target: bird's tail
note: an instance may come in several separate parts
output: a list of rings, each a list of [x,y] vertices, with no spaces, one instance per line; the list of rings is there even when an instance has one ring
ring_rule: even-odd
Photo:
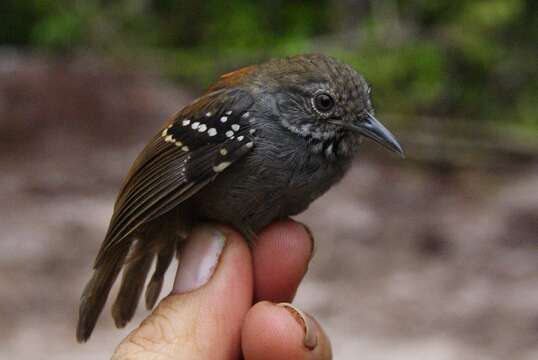
[[[85,342],[90,336],[94,328],[98,318],[103,308],[111,288],[119,273],[127,255],[128,249],[124,249],[113,258],[106,259],[95,269],[91,278],[84,288],[81,298],[79,310],[79,316],[76,335],[78,342]]]
[[[120,288],[112,309],[112,315],[117,328],[122,328],[132,319],[139,301],[146,279],[147,275],[154,257],[154,253],[144,248],[144,243],[141,241],[136,241],[133,247],[131,255],[123,270],[123,275]]]
[[[148,228],[143,238],[135,242],[132,247],[131,253],[123,271],[121,286],[112,309],[112,313],[115,323],[118,328],[124,327],[133,317],[139,302],[147,276],[154,258],[157,257],[157,261],[154,272],[146,288],[145,301],[147,310],[151,310],[156,302],[161,291],[165,274],[175,253],[176,247],[176,238],[175,234],[160,229],[152,231]]]
[[[78,342],[84,342],[89,338],[102,311],[111,288],[123,266],[123,274],[120,288],[112,309],[112,313],[116,326],[120,328],[125,326],[133,317],[145,284],[147,276],[154,258],[156,257],[157,261],[154,272],[146,288],[145,304],[148,309],[152,309],[160,294],[165,274],[175,254],[178,243],[178,237],[173,228],[159,224],[150,224],[135,235],[130,243],[130,248],[116,250],[105,258],[95,269],[92,277],[84,289],[81,299],[77,332],[77,338]]]

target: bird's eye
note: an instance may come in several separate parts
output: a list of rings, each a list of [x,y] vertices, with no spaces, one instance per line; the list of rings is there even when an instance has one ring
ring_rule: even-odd
[[[335,104],[334,97],[330,94],[325,92],[321,92],[317,94],[316,94],[313,99],[313,104],[316,110],[322,113],[326,113],[330,112],[333,108]]]

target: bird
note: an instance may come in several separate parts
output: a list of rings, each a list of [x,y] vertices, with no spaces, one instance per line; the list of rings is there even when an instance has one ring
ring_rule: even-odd
[[[273,221],[301,213],[316,199],[341,179],[348,170],[363,138],[369,138],[403,157],[403,150],[394,136],[374,116],[370,86],[362,75],[351,66],[335,58],[321,54],[306,54],[274,59],[224,74],[198,98],[170,117],[137,157],[124,180],[116,200],[107,232],[94,262],[93,273],[81,296],[76,337],[80,343],[88,340],[102,311],[112,286],[122,270],[121,286],[111,310],[116,327],[122,328],[133,318],[153,262],[155,266],[145,290],[145,306],[152,310],[161,291],[164,275],[174,256],[180,256],[181,247],[195,224],[210,222],[228,224],[236,229],[253,245],[261,230]]]

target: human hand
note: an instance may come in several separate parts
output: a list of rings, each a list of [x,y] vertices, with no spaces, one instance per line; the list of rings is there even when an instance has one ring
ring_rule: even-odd
[[[332,358],[330,343],[322,329],[313,318],[288,304],[281,304],[292,301],[298,286],[306,272],[313,248],[313,243],[307,230],[301,224],[288,220],[272,224],[261,235],[251,250],[239,234],[230,228],[219,226],[196,227],[182,252],[181,261],[172,291],[140,325],[120,343],[113,356],[113,360],[140,359],[206,359],[216,360],[235,359],[256,360],[271,359],[324,360]]]

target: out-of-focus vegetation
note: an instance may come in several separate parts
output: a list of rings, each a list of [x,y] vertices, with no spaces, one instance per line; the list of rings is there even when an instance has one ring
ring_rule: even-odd
[[[158,62],[166,75],[204,87],[220,73],[238,66],[276,56],[305,52],[325,52],[346,60],[362,71],[373,85],[376,104],[385,111],[406,115],[422,114],[448,118],[459,117],[494,122],[499,125],[512,124],[524,129],[538,130],[538,2],[534,0],[394,0],[376,1],[370,0],[262,1],[232,0],[224,1],[128,0],[116,1],[94,0],[2,0],[0,4],[0,43],[63,53],[88,49],[116,56],[138,56]]]

